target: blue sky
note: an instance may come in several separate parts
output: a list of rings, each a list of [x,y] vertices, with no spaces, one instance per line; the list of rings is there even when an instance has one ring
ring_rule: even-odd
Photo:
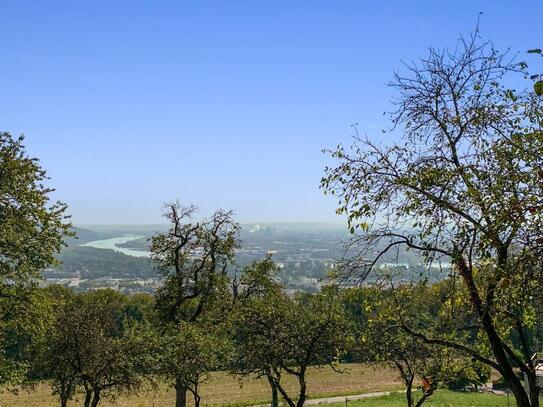
[[[384,86],[402,60],[414,60],[425,55],[428,46],[452,46],[459,34],[473,29],[478,12],[482,10],[481,33],[500,47],[511,47],[515,52],[543,46],[543,1],[261,1],[115,1],[0,1],[1,28],[0,35],[0,130],[26,134],[29,153],[40,158],[57,190],[54,196],[68,203],[74,222],[81,224],[159,223],[162,203],[176,198],[199,205],[204,215],[219,207],[235,210],[239,221],[340,221],[334,213],[335,201],[317,188],[327,159],[320,150],[349,140],[351,123],[357,122],[361,131],[378,138],[386,122],[382,113],[390,107],[391,90]]]

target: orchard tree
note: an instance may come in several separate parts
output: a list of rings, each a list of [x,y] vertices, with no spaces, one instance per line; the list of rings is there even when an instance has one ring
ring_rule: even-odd
[[[227,270],[235,262],[235,251],[239,246],[239,225],[233,221],[231,212],[218,210],[210,218],[195,222],[190,222],[198,210],[193,206],[185,207],[176,202],[167,205],[164,214],[170,225],[168,232],[153,236],[151,240],[151,258],[164,278],[163,286],[157,291],[157,306],[160,311],[163,321],[177,323],[181,321],[193,322],[197,320],[207,307],[212,305],[213,301],[225,293],[228,286]]]
[[[149,348],[137,333],[139,330],[125,325],[121,318],[122,311],[119,306],[122,296],[109,290],[98,292],[81,294],[66,302],[59,310],[57,318],[43,347],[44,353],[41,357],[43,361],[43,370],[51,380],[54,392],[59,395],[62,407],[72,398],[77,390],[82,390],[84,394],[83,407],[96,407],[104,397],[114,398],[121,393],[135,391],[142,385],[147,374],[151,373],[153,359],[148,352]]]
[[[176,388],[176,407],[185,407],[187,402],[186,398],[187,390],[193,395],[195,407],[199,407],[201,402],[200,385],[207,381],[209,372],[219,369],[222,365],[222,360],[221,356],[224,352],[226,342],[220,335],[215,333],[206,326],[199,326],[194,323],[181,322],[178,326],[158,337],[157,361],[158,375]]]
[[[23,137],[14,137],[6,132],[0,132],[0,384],[19,381],[24,377],[25,365],[9,358],[9,351],[4,348],[7,332],[15,326],[23,324],[29,327],[33,320],[21,321],[24,316],[36,312],[27,308],[34,303],[31,298],[34,292],[30,289],[41,271],[55,262],[55,254],[62,248],[64,237],[72,235],[65,204],[51,201],[50,195],[54,190],[46,185],[48,178],[45,171],[40,165],[38,159],[29,156],[26,151]]]
[[[406,65],[407,74],[396,73],[391,85],[396,90],[395,111],[391,113],[394,134],[400,134],[399,141],[384,145],[357,135],[351,150],[340,146],[330,154],[339,161],[335,168],[328,168],[321,184],[323,189],[339,198],[338,212],[347,214],[355,242],[362,243],[359,255],[347,262],[350,270],[366,276],[384,254],[401,245],[426,257],[429,263],[438,259],[451,263],[453,274],[466,291],[472,308],[476,312],[477,323],[465,328],[484,336],[491,355],[486,355],[464,343],[443,336],[434,337],[404,325],[406,331],[429,344],[436,344],[460,351],[497,370],[512,390],[518,406],[538,406],[539,402],[535,371],[531,358],[533,351],[529,346],[515,346],[510,335],[524,336],[531,322],[515,311],[515,303],[507,304],[506,299],[520,288],[511,282],[526,280],[522,273],[533,272],[521,265],[529,263],[542,244],[543,200],[543,118],[542,99],[530,90],[516,91],[505,86],[514,74],[525,75],[526,63],[512,61],[508,54],[496,50],[491,43],[483,42],[477,33],[466,39],[461,39],[453,51],[431,49],[428,57],[413,65]],[[522,371],[534,385],[529,395],[516,374],[515,369]],[[382,247],[376,255],[369,255],[379,243]],[[513,332],[500,330],[501,325],[512,327]]]
[[[283,292],[284,287],[277,281],[277,267],[269,257],[261,261],[254,262],[244,267],[239,278],[235,277],[232,283],[233,303],[229,315],[229,327],[232,331],[233,350],[230,354],[229,369],[231,373],[240,377],[252,376],[257,377],[266,377],[271,389],[271,407],[279,407],[279,396],[277,386],[273,378],[273,366],[276,366],[276,355],[261,347],[264,343],[257,341],[265,338],[253,336],[255,325],[248,326],[244,325],[251,319],[253,314],[263,312],[264,314],[272,309],[279,315],[281,314],[280,308],[284,306],[286,299]]]
[[[45,170],[40,167],[38,159],[28,156],[23,143],[24,137],[14,138],[8,133],[0,131],[0,298],[11,298],[16,295],[12,290],[20,284],[31,284],[33,278],[38,277],[41,271],[55,262],[55,255],[63,246],[64,238],[72,234],[66,211],[66,205],[60,202],[51,202],[50,194],[55,190],[45,185],[48,179]]]
[[[192,219],[197,210],[194,206],[185,207],[176,202],[166,205],[165,216],[171,225],[167,232],[153,236],[151,240],[151,258],[164,278],[163,284],[157,291],[156,300],[162,332],[169,332],[169,344],[173,349],[182,345],[187,338],[196,332],[198,326],[213,325],[230,296],[228,288],[229,279],[227,273],[234,264],[235,258],[235,251],[239,246],[239,225],[233,221],[231,212],[217,210],[210,218],[194,222]],[[179,372],[175,381],[176,407],[186,406],[186,392],[191,391],[198,400],[198,388],[194,381],[204,376],[204,371],[210,366],[202,359],[195,359],[194,363],[201,362],[202,366],[190,368],[197,375],[185,380]],[[169,377],[175,377],[175,371],[171,365],[163,371]],[[174,332],[185,328],[188,332]],[[177,366],[178,370],[182,372],[183,366]]]
[[[271,301],[271,296],[281,294],[284,288],[277,277],[278,269],[276,264],[272,260],[270,256],[262,260],[253,262],[244,267],[240,275],[235,275],[232,281],[232,299],[235,304],[242,306],[248,301],[255,299],[262,299],[266,298]]]
[[[420,407],[429,399],[440,386],[463,387],[469,384],[480,384],[490,377],[490,368],[484,369],[480,364],[454,350],[426,343],[420,339],[416,339],[402,329],[402,325],[407,321],[427,329],[439,327],[439,319],[443,317],[441,304],[446,301],[442,294],[443,283],[428,287],[425,283],[404,284],[381,291],[379,297],[373,296],[364,302],[364,311],[367,316],[367,325],[360,338],[360,346],[357,347],[360,353],[360,359],[373,363],[387,363],[396,369],[406,388],[406,403],[408,407]],[[414,389],[419,383],[423,394],[416,400]],[[450,336],[452,331],[446,329]]]
[[[278,393],[290,407],[302,407],[307,399],[307,369],[311,366],[321,366],[328,365],[336,368],[342,356],[350,344],[350,326],[346,320],[344,311],[337,294],[330,289],[325,293],[292,299],[282,293],[250,299],[236,316],[234,336],[237,364],[235,370],[239,374],[266,377],[272,389],[272,405],[277,406],[279,402]],[[298,384],[298,390],[296,395],[289,394],[283,380],[288,375],[293,376]]]
[[[2,328],[2,346],[0,350],[0,375],[2,384],[12,385],[35,380],[36,376],[33,370],[35,355],[39,353],[38,346],[48,334],[49,330],[55,319],[56,306],[51,297],[45,290],[31,287],[20,287],[16,290],[18,299],[6,300],[1,310],[2,316],[1,324]]]
[[[39,315],[42,319],[41,323],[44,327],[44,334],[32,337],[32,343],[30,347],[31,368],[28,375],[30,380],[51,380],[51,386],[54,395],[58,395],[61,407],[66,407],[74,395],[79,384],[77,373],[73,366],[69,364],[65,349],[62,344],[65,344],[67,339],[64,335],[64,329],[61,325],[67,310],[75,301],[76,295],[71,289],[58,285],[52,285],[36,291],[41,293],[42,303],[46,303],[49,312]]]

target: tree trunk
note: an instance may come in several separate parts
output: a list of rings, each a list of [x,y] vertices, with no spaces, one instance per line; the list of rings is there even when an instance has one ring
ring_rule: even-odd
[[[100,390],[95,390],[94,393],[94,398],[93,396],[91,407],[97,407],[100,401]]]
[[[543,299],[540,297],[535,301],[536,305],[536,343],[536,352],[543,352]]]
[[[84,407],[89,407],[91,406],[92,392],[90,389],[86,389],[85,392]]]
[[[69,398],[67,388],[67,386],[63,384],[61,387],[60,394],[59,393],[60,401],[60,406],[63,407],[67,407]]]
[[[68,399],[68,386],[66,383],[66,381],[63,381],[60,386],[59,396],[60,400],[60,407],[67,407]]]
[[[195,407],[199,407],[200,405],[201,397],[196,393],[194,393],[194,403]]]
[[[406,394],[407,407],[413,407],[413,394],[412,389],[415,376],[412,370],[408,361],[404,359],[403,361],[405,364],[405,368],[399,360],[394,360],[394,363],[397,369],[399,370],[401,378],[403,379],[406,389],[405,396]]]
[[[412,407],[413,405],[412,383],[412,381],[410,382],[406,382],[406,397],[407,405],[408,407]]]
[[[529,394],[531,402],[531,407],[539,407],[539,396],[540,390],[538,384],[537,376],[535,374],[526,375],[528,381],[528,385],[530,390],[530,394]]]
[[[194,401],[194,405],[195,407],[199,407],[200,405],[201,397],[199,394],[199,390],[198,384],[195,384],[193,389],[191,391],[193,394]]]
[[[508,359],[502,343],[501,339],[496,331],[493,323],[489,314],[485,312],[481,317],[482,324],[489,340],[490,345],[497,362],[502,368],[501,374],[506,382],[510,386],[518,407],[531,407],[530,400],[521,382],[516,375]]]
[[[455,263],[459,269],[460,274],[468,288],[471,301],[476,310],[481,321],[482,326],[486,334],[496,361],[501,368],[501,374],[507,384],[509,385],[514,396],[518,407],[531,407],[530,400],[521,382],[515,374],[511,365],[508,359],[501,339],[495,328],[492,318],[482,301],[471,270],[461,256]]]
[[[538,407],[540,406],[539,389],[535,390],[537,391],[532,391],[530,396],[531,400],[531,407]]]
[[[303,371],[298,377],[298,378],[300,389],[299,397],[296,406],[299,407],[303,407],[304,404],[306,400],[307,395],[306,394],[306,387],[305,374]]]
[[[290,407],[296,407],[296,405],[292,399],[290,398],[288,394],[285,390],[280,384],[281,383],[277,382],[277,388],[281,394],[284,400],[288,405]]]
[[[271,388],[271,392],[272,396],[271,401],[271,407],[277,407],[279,406],[279,402],[277,386],[273,380],[270,375],[266,375]]]
[[[415,406],[416,407],[421,407],[424,402],[433,394],[434,390],[435,389],[431,389],[429,390],[424,392],[423,397],[420,399],[418,401]]]
[[[187,387],[182,384],[181,382],[177,381],[175,386],[176,396],[175,407],[186,407],[187,403]]]

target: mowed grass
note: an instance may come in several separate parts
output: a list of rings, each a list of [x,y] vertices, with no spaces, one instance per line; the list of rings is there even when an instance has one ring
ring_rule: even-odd
[[[512,396],[509,396],[509,405],[507,396],[503,395],[497,395],[486,393],[453,392],[448,390],[440,389],[422,405],[425,407],[501,407],[514,406],[515,402]],[[406,407],[405,393],[395,393],[388,396],[372,398],[355,401],[349,401],[347,404],[343,403],[331,404],[330,407]]]
[[[340,366],[344,372],[339,374],[328,367],[319,369],[311,368],[308,372],[308,390],[310,398],[366,393],[370,392],[398,390],[402,388],[401,384],[395,371],[386,367],[377,367],[360,364],[349,364]],[[265,379],[252,379],[244,380],[241,387],[237,379],[223,372],[212,373],[209,380],[202,386],[202,406],[245,406],[269,402],[269,385]],[[136,395],[118,397],[115,401],[103,400],[100,405],[104,407],[151,407],[174,406],[175,391],[162,384],[157,390],[141,391]],[[58,397],[52,396],[49,386],[43,382],[33,391],[21,390],[17,396],[5,391],[0,394],[0,407],[6,407],[49,407],[58,406]],[[292,391],[296,390],[296,383],[294,379],[290,378],[285,382],[288,389]],[[80,396],[78,400],[74,400],[69,406],[78,406],[82,404]]]

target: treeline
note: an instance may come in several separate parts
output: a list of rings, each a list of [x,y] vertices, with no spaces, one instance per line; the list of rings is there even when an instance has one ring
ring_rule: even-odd
[[[147,294],[126,295],[110,289],[77,294],[62,285],[33,290],[28,298],[34,306],[24,325],[7,332],[5,355],[19,371],[20,376],[12,382],[25,385],[43,381],[51,383],[52,393],[58,396],[61,407],[77,396],[83,406],[98,406],[101,400],[144,390],[151,391],[160,383],[166,383],[176,390],[176,406],[185,406],[189,394],[199,406],[201,401],[200,389],[212,371],[223,370],[241,378],[265,377],[270,385],[270,399],[275,407],[282,399],[292,406],[303,406],[307,396],[307,367],[328,365],[338,370],[338,381],[341,373],[339,362],[391,363],[406,386],[408,405],[418,398],[418,405],[440,387],[463,389],[470,385],[476,386],[489,380],[491,369],[457,352],[446,352],[410,338],[398,325],[397,308],[391,308],[391,291],[372,288],[341,289],[331,285],[318,294],[287,295],[275,278],[276,268],[272,260],[266,259],[245,267],[237,279],[228,280],[228,289],[215,292],[205,310],[196,318],[192,318],[195,308],[185,309],[190,313],[171,320],[161,300]],[[418,319],[430,321],[432,326],[443,323],[447,281],[434,286],[402,287],[400,295]],[[284,376],[294,376],[299,387],[295,393],[284,386]],[[424,386],[416,398],[414,392],[422,381]]]
[[[268,377],[276,405],[279,396],[301,406],[306,397],[306,370],[311,365],[337,365],[347,353],[352,338],[349,323],[337,292],[331,291],[326,293],[289,298],[272,278],[275,266],[268,260],[247,267],[240,276],[241,284],[236,287],[236,294],[227,291],[224,297],[213,299],[214,305],[206,310],[197,321],[180,320],[165,324],[155,297],[145,294],[127,296],[111,289],[77,294],[62,286],[52,286],[34,291],[35,301],[41,304],[41,312],[34,314],[41,326],[38,331],[13,330],[7,338],[6,356],[21,368],[21,384],[47,380],[64,407],[77,393],[85,406],[98,406],[101,399],[133,392],[145,386],[148,390],[158,383],[167,382],[176,390],[176,406],[185,406],[188,393],[198,406],[200,402],[200,387],[211,371],[226,370],[237,376]],[[297,393],[289,394],[283,384],[285,375],[295,375],[300,387]]]
[[[151,260],[164,280],[155,296],[141,294],[128,297],[110,289],[77,294],[58,285],[38,290],[32,283],[4,284],[2,331],[4,384],[19,385],[48,380],[62,407],[79,394],[84,407],[96,407],[105,398],[134,392],[142,388],[165,382],[175,389],[177,407],[185,406],[190,395],[198,406],[201,400],[200,389],[211,371],[226,370],[239,377],[265,377],[269,383],[272,405],[277,406],[282,399],[290,406],[302,407],[307,399],[307,371],[310,366],[330,366],[337,369],[340,362],[361,361],[372,363],[390,363],[396,367],[407,388],[407,402],[410,407],[415,401],[413,390],[422,379],[423,386],[418,406],[440,386],[461,387],[480,384],[489,378],[489,370],[465,353],[441,349],[409,335],[401,323],[410,318],[424,326],[425,332],[448,333],[447,319],[450,296],[448,281],[432,286],[421,284],[384,289],[377,287],[342,290],[338,284],[331,284],[318,293],[289,296],[277,277],[277,268],[270,258],[249,264],[233,277],[227,272],[235,265],[235,251],[240,246],[239,225],[235,223],[230,212],[218,210],[209,218],[194,222],[196,207],[186,207],[175,202],[168,205],[164,212],[171,228],[151,239]],[[286,376],[294,377],[298,386],[294,393],[283,385]],[[461,290],[454,290],[454,304],[465,297]],[[486,345],[476,337],[468,338],[472,346]],[[469,319],[471,310],[467,308],[462,310]],[[455,317],[462,314],[458,308],[454,310]]]

